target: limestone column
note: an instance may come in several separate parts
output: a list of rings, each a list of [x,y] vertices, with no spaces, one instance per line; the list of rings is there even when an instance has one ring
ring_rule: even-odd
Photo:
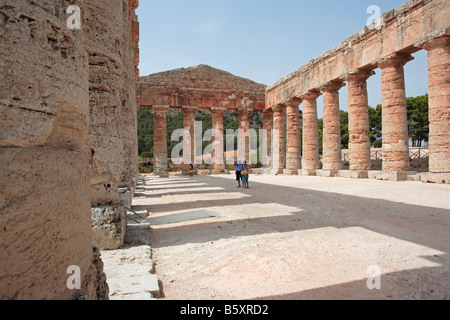
[[[226,108],[217,107],[213,107],[211,110],[212,114],[213,144],[214,146],[212,150],[212,155],[214,162],[212,166],[213,170],[213,174],[218,174],[223,173],[225,169],[224,146],[224,135],[223,116]]]
[[[195,159],[195,116],[198,109],[197,107],[182,106],[183,116],[183,128],[184,126],[183,133],[183,166],[184,170],[188,170],[189,165],[192,164],[194,165]]]
[[[339,81],[335,81],[321,88],[323,95],[323,175],[332,177],[338,175],[338,171],[342,169],[341,135],[340,120],[339,93],[339,89],[345,85]]]
[[[316,99],[321,95],[319,91],[313,90],[301,96],[303,103],[303,146],[302,169],[303,176],[316,175],[316,170],[320,168],[319,155],[318,127],[317,108],[317,103]]]
[[[413,58],[409,55],[397,53],[381,60],[378,65],[382,70],[382,120],[383,142],[383,171],[393,173],[392,179],[397,180],[403,180],[408,177],[403,173],[408,171],[410,166],[409,159],[409,144],[406,102],[404,72],[404,65]],[[403,172],[402,179],[398,174]]]
[[[285,141],[286,109],[284,105],[277,105],[273,110],[273,128],[274,130],[272,138],[272,144],[273,162],[272,166],[274,174],[278,174],[282,173],[286,165],[286,145]]]
[[[238,109],[239,120],[239,124],[238,147],[238,158],[241,158],[241,160],[245,160],[249,165],[250,161],[250,124],[249,120],[250,110],[246,109]]]
[[[166,114],[169,109],[169,106],[153,106],[154,118],[154,144],[153,148],[154,158],[154,169],[153,174],[162,177],[168,177],[168,166],[167,143]]]
[[[368,171],[371,170],[371,147],[369,135],[370,129],[369,121],[367,83],[367,79],[376,73],[370,70],[364,70],[351,73],[346,79],[348,83],[349,135],[349,151],[350,173],[350,178],[368,178]]]
[[[298,175],[298,170],[300,169],[301,151],[299,120],[299,106],[302,101],[299,100],[295,102],[290,102],[286,103],[286,116],[287,120],[286,131],[287,138],[286,151],[286,170],[283,172],[287,175]]]
[[[429,149],[430,153],[429,164],[429,173],[450,173],[450,76],[449,72],[450,66],[450,36],[433,39],[421,46],[428,51],[429,85],[429,120],[430,124],[429,137]]]
[[[273,117],[273,109],[267,109],[263,111],[263,138],[264,138],[262,146],[262,155],[261,159],[264,168],[270,168],[272,163],[272,143]]]

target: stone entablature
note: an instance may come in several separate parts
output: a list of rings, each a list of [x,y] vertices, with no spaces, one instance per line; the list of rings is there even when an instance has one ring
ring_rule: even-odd
[[[174,107],[195,106],[201,109],[210,109],[214,107],[225,107],[229,110],[247,109],[263,111],[265,103],[265,94],[266,86],[241,77],[238,77],[224,71],[216,69],[206,65],[201,65],[193,67],[176,69],[139,78],[140,85],[139,92],[140,102],[140,107],[150,107],[154,105],[167,105]]]

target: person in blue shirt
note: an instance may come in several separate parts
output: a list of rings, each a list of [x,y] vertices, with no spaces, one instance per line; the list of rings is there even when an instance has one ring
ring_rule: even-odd
[[[249,179],[249,167],[245,161],[243,165],[241,173],[242,179],[243,187],[248,189],[249,187],[248,183]]]
[[[243,165],[239,159],[234,165],[235,165],[236,169],[236,179],[238,183],[238,188],[242,187],[241,186],[241,183],[242,177],[241,173]]]

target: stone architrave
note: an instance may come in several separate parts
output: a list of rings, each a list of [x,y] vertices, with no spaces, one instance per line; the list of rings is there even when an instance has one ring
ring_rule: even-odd
[[[266,109],[263,113],[263,134],[262,155],[261,159],[262,159],[264,169],[265,168],[270,168],[272,163],[272,138],[273,122],[274,118],[272,109]]]
[[[406,101],[404,71],[404,65],[413,59],[411,55],[396,53],[379,61],[378,65],[382,71],[382,118],[383,140],[383,172],[399,173],[408,171],[410,167],[409,156],[409,144]]]
[[[348,101],[349,123],[349,151],[350,173],[350,178],[368,178],[368,171],[371,170],[371,156],[370,152],[371,147],[369,135],[370,130],[369,123],[368,103],[367,84],[367,79],[376,73],[370,70],[360,70],[349,74],[346,78],[348,85]]]
[[[430,152],[429,159],[429,173],[450,173],[450,75],[449,71],[450,67],[450,36],[446,36],[429,40],[421,46],[428,51],[429,87],[429,120],[430,124],[429,135],[429,148]]]
[[[339,96],[339,89],[346,85],[340,81],[334,81],[320,88],[323,93],[323,168],[322,173],[323,175],[332,177],[337,175],[342,168],[341,134],[340,121]]]
[[[212,117],[212,125],[213,133],[212,138],[213,146],[211,155],[214,160],[212,166],[213,170],[213,174],[219,174],[225,171],[224,145],[224,136],[223,115],[227,108],[215,107],[211,107]]]
[[[316,170],[320,168],[319,155],[318,123],[317,112],[317,103],[316,99],[320,96],[320,92],[316,90],[312,90],[307,93],[299,97],[303,100],[303,136],[302,175],[307,176],[316,175]]]
[[[273,173],[277,174],[282,173],[285,168],[286,164],[286,145],[285,141],[286,123],[286,107],[283,105],[276,105],[273,110],[273,130],[272,143],[273,161],[272,165]]]
[[[195,159],[195,116],[198,109],[197,107],[192,107],[184,106],[182,107],[183,117],[183,166],[184,170],[187,170],[190,164],[194,165]]]
[[[167,139],[166,116],[170,106],[153,106],[152,110],[154,113],[154,145],[153,149],[154,155],[154,169],[153,174],[162,177],[168,177],[168,164],[167,143]]]
[[[299,120],[299,106],[302,100],[298,99],[297,100],[286,103],[286,136],[287,140],[286,147],[286,170],[283,171],[287,175],[298,175],[300,167],[301,155],[301,150]]]

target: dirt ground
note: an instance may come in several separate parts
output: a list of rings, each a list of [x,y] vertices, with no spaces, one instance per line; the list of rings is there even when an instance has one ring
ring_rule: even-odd
[[[234,176],[216,176],[174,177],[163,179],[147,177],[144,186],[146,197],[137,198],[132,204],[149,208],[152,218],[200,210],[209,210],[220,216],[180,223],[151,226],[150,239],[156,271],[163,294],[162,299],[176,300],[307,299],[450,299],[450,185],[425,184],[418,182],[399,182],[292,176],[250,176],[250,189],[238,189]]]

